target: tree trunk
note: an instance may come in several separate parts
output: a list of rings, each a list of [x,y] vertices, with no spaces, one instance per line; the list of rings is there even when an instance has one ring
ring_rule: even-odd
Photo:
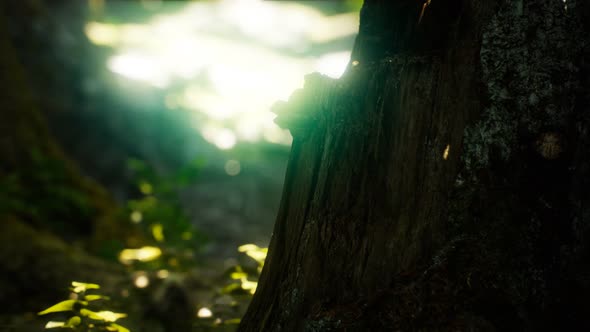
[[[586,300],[590,294],[590,182],[590,141],[588,40],[590,5],[580,0],[482,1],[471,0],[437,1],[365,1],[359,31],[348,70],[341,79],[333,80],[314,74],[307,76],[304,89],[295,92],[288,103],[277,105],[277,123],[290,129],[294,139],[280,208],[259,288],[239,329],[246,331],[514,330],[590,330],[590,307]]]

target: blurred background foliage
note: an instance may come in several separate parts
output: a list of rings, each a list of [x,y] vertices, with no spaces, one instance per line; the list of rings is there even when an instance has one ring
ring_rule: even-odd
[[[109,296],[108,308],[96,301],[96,310],[126,313],[120,324],[133,331],[233,331],[256,288],[279,203],[291,136],[274,124],[270,107],[302,86],[304,75],[316,71],[336,78],[345,70],[356,32],[361,1],[273,1],[249,0],[185,1],[129,0],[25,0],[1,2],[0,9],[0,161],[0,305],[6,309],[0,316],[0,330],[38,331],[48,322],[35,313],[64,299],[81,300],[68,286],[74,281],[101,284],[101,295]]]

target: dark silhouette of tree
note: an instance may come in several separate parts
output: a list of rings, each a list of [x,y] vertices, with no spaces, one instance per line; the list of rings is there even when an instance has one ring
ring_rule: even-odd
[[[22,65],[9,31],[10,24],[5,11],[7,3],[18,6],[14,1],[0,4],[0,272],[0,305],[6,314],[37,310],[54,302],[73,279],[93,281],[97,280],[111,288],[126,277],[126,271],[121,267],[89,255],[79,247],[70,245],[75,240],[82,241],[86,249],[97,251],[106,240],[123,239],[132,232],[126,224],[113,199],[95,182],[84,176],[72,160],[67,157],[49,130],[40,110],[43,106],[36,99],[28,81],[28,73]]]
[[[338,81],[315,74],[307,76],[304,88],[294,93],[288,103],[277,105],[277,123],[290,129],[294,137],[280,210],[257,293],[240,326],[240,331],[411,331],[422,330],[489,331],[590,330],[590,207],[589,39],[590,3],[570,0],[492,1],[460,0],[449,1],[367,0],[362,8],[360,28],[348,70]]]

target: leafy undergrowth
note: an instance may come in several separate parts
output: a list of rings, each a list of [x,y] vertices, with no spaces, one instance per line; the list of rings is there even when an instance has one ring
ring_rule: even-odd
[[[118,313],[108,310],[99,310],[93,308],[96,307],[104,307],[106,304],[95,306],[94,302],[105,302],[109,300],[109,297],[91,292],[100,288],[99,284],[85,283],[73,281],[70,288],[71,294],[70,299],[62,301],[38,313],[38,315],[57,314],[67,313],[60,321],[49,321],[45,326],[46,329],[60,328],[67,328],[76,331],[104,331],[129,332],[129,330],[123,326],[116,323],[117,320],[128,316],[124,313]]]
[[[243,255],[237,263],[223,271],[218,267],[211,266],[207,269],[192,269],[180,272],[175,272],[162,269],[155,271],[137,270],[129,272],[135,286],[131,289],[125,287],[112,294],[101,293],[99,284],[72,281],[67,300],[60,301],[37,314],[41,316],[50,315],[50,320],[45,323],[45,329],[68,330],[82,332],[96,332],[111,331],[118,332],[141,331],[235,331],[246,309],[256,288],[259,275],[264,263],[267,249],[251,244],[247,244],[237,248]],[[138,302],[143,304],[139,312],[134,304]],[[127,308],[134,314],[122,313]]]
[[[266,249],[250,244],[240,246],[233,257],[225,260],[204,254],[201,250],[210,240],[186,217],[179,195],[185,186],[193,184],[203,162],[196,161],[166,176],[162,176],[147,164],[137,160],[129,161],[137,194],[118,212],[112,210],[113,219],[103,225],[88,223],[96,214],[93,198],[78,190],[70,190],[65,181],[67,177],[59,163],[34,155],[38,165],[1,179],[0,204],[0,267],[7,272],[0,275],[0,303],[4,307],[0,317],[0,331],[41,331],[44,327],[52,331],[116,331],[120,332],[211,331],[234,331],[252,299],[266,255]],[[86,224],[84,232],[68,227]],[[102,234],[97,241],[97,231]],[[123,233],[119,229],[132,230]]]

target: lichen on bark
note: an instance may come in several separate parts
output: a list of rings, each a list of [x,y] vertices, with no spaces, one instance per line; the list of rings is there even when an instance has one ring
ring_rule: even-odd
[[[576,76],[579,69],[575,61],[579,58],[582,44],[575,36],[580,36],[578,17],[569,14],[577,8],[575,2],[567,2],[567,11],[562,1],[531,2],[527,1],[505,1],[484,30],[480,55],[482,78],[489,105],[482,111],[481,120],[466,130],[464,162],[469,170],[485,169],[494,160],[505,162],[526,150],[532,148],[544,133],[553,132],[563,135],[567,132],[575,101],[573,94],[576,89]],[[565,145],[566,141],[558,143]]]

